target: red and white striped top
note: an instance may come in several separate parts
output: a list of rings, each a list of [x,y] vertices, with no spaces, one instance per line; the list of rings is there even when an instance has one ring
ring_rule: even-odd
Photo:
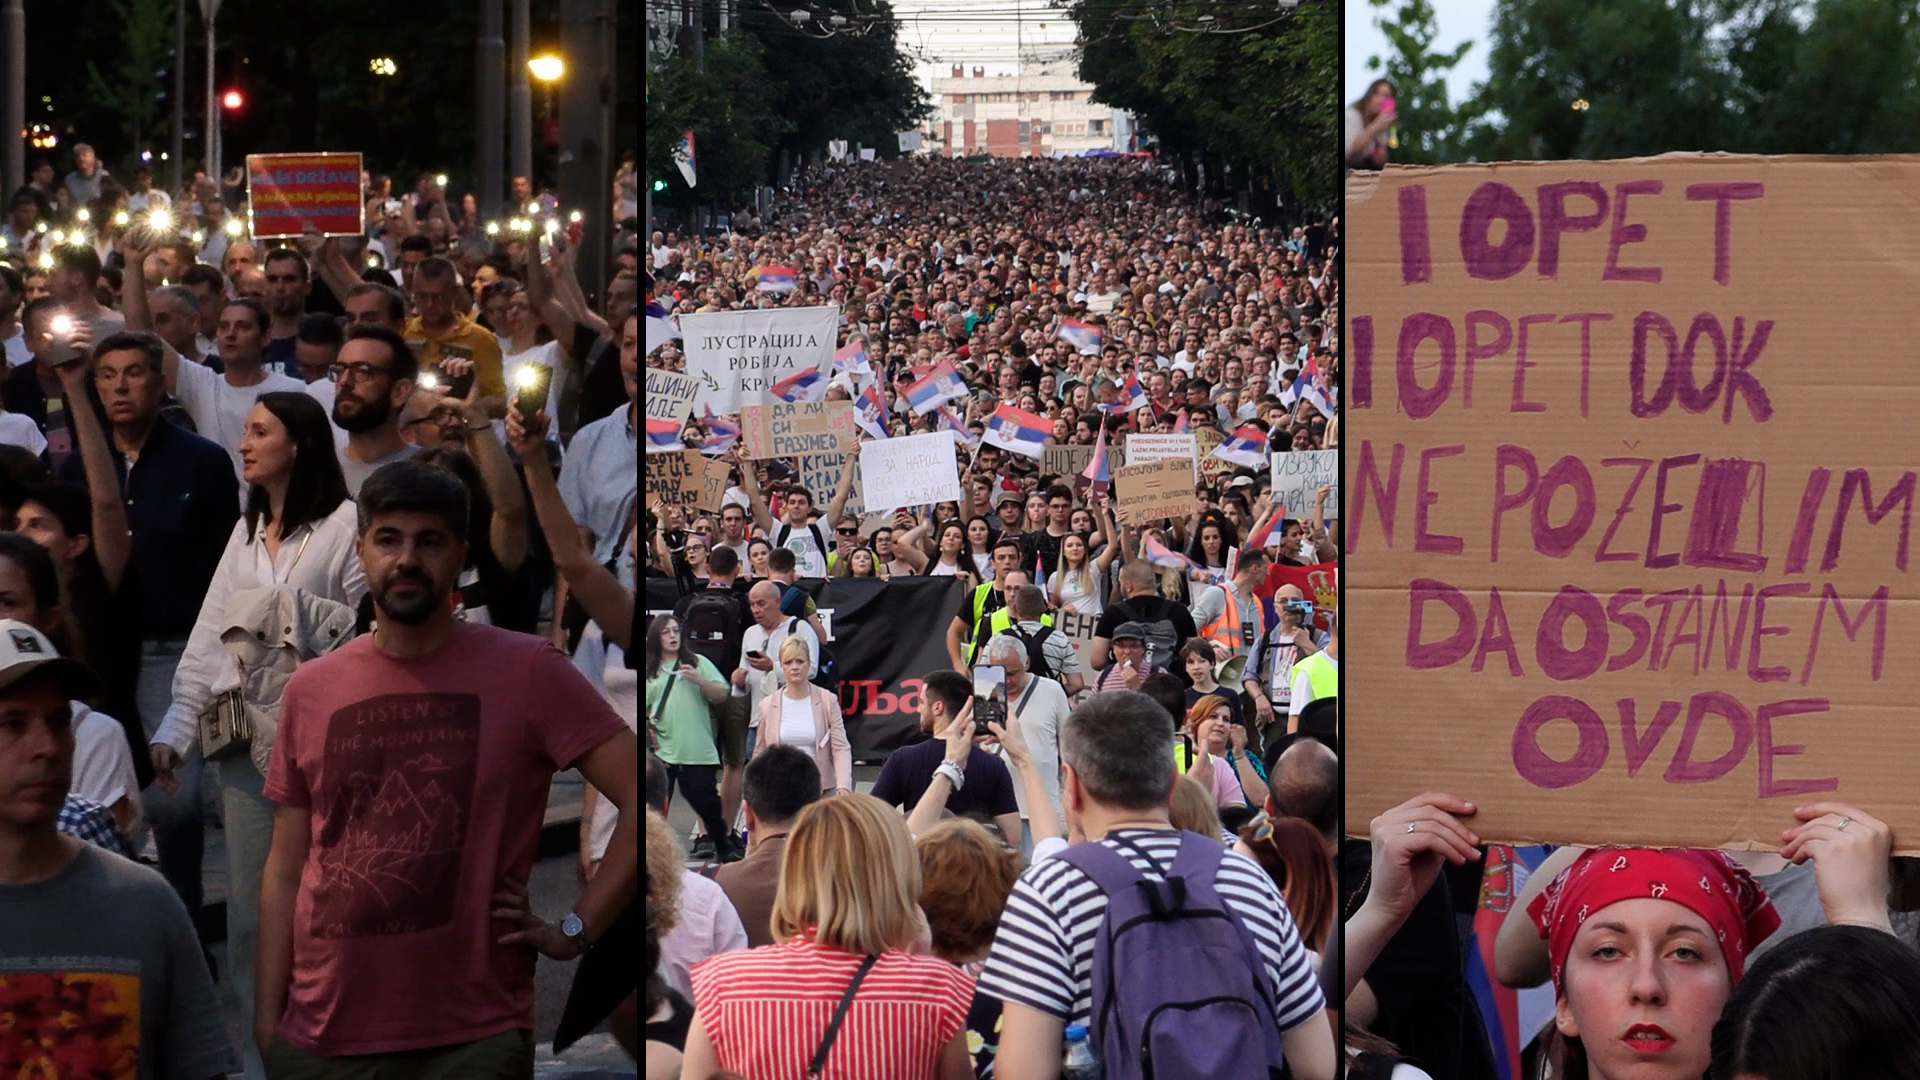
[[[757,1080],[801,1080],[837,1005],[864,957],[854,952],[798,938],[782,944],[714,956],[694,966],[691,973],[695,1008],[723,1068]],[[963,1027],[976,980],[954,965],[935,958],[888,950],[861,983],[829,1055],[822,1080],[934,1080],[942,1050]]]

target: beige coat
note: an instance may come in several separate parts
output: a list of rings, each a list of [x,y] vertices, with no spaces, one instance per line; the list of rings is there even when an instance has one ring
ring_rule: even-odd
[[[836,788],[853,789],[851,754],[838,697],[834,693],[810,684],[810,699],[815,727],[815,738],[812,745],[799,747],[812,754],[819,768],[823,793],[830,793]],[[759,733],[756,754],[766,747],[780,742],[781,712],[786,695],[783,690],[763,699],[759,708]]]

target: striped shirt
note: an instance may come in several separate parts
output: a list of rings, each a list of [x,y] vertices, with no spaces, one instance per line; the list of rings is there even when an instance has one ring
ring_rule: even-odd
[[[711,957],[692,968],[693,1001],[722,1068],[759,1080],[801,1080],[834,1012],[864,957],[854,952],[798,938],[781,944]],[[892,950],[884,953],[862,981],[834,1043],[822,1075],[825,1080],[933,1080],[944,1049],[962,1029],[974,992],[974,979],[947,961]]]
[[[1109,900],[1097,883],[1072,864],[1058,857],[1034,862],[1020,875],[1009,899],[979,985],[980,991],[1039,1010],[1071,1024],[1090,1023],[1094,947]],[[1276,1020],[1283,1032],[1319,1014],[1325,1006],[1313,968],[1278,889],[1257,862],[1227,850],[1214,884],[1224,904],[1245,923],[1261,950],[1270,987],[1276,987]],[[1102,841],[1158,880],[1175,857],[1182,834],[1173,830],[1129,829],[1119,831],[1159,864],[1150,867],[1128,848]]]

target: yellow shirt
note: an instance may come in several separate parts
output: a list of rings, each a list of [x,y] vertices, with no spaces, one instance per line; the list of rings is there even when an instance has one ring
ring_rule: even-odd
[[[402,336],[415,351],[421,371],[437,370],[442,362],[449,359],[469,359],[473,361],[475,374],[483,396],[504,398],[507,393],[504,376],[502,353],[495,335],[466,316],[456,314],[454,328],[438,337],[427,334],[418,316],[407,322]]]

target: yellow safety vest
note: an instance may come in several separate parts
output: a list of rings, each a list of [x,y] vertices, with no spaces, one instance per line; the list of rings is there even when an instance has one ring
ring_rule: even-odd
[[[1304,673],[1308,676],[1309,686],[1314,700],[1338,697],[1338,670],[1335,662],[1323,652],[1317,652],[1297,662],[1292,669],[1295,674]]]
[[[978,662],[978,657],[985,644],[994,636],[1011,628],[1013,621],[1010,609],[1003,606],[987,616],[985,632],[977,634],[972,643],[969,660],[970,665]],[[1043,614],[1040,620],[1043,625],[1051,627],[1054,623],[1050,614]],[[976,628],[979,625],[976,617]]]

